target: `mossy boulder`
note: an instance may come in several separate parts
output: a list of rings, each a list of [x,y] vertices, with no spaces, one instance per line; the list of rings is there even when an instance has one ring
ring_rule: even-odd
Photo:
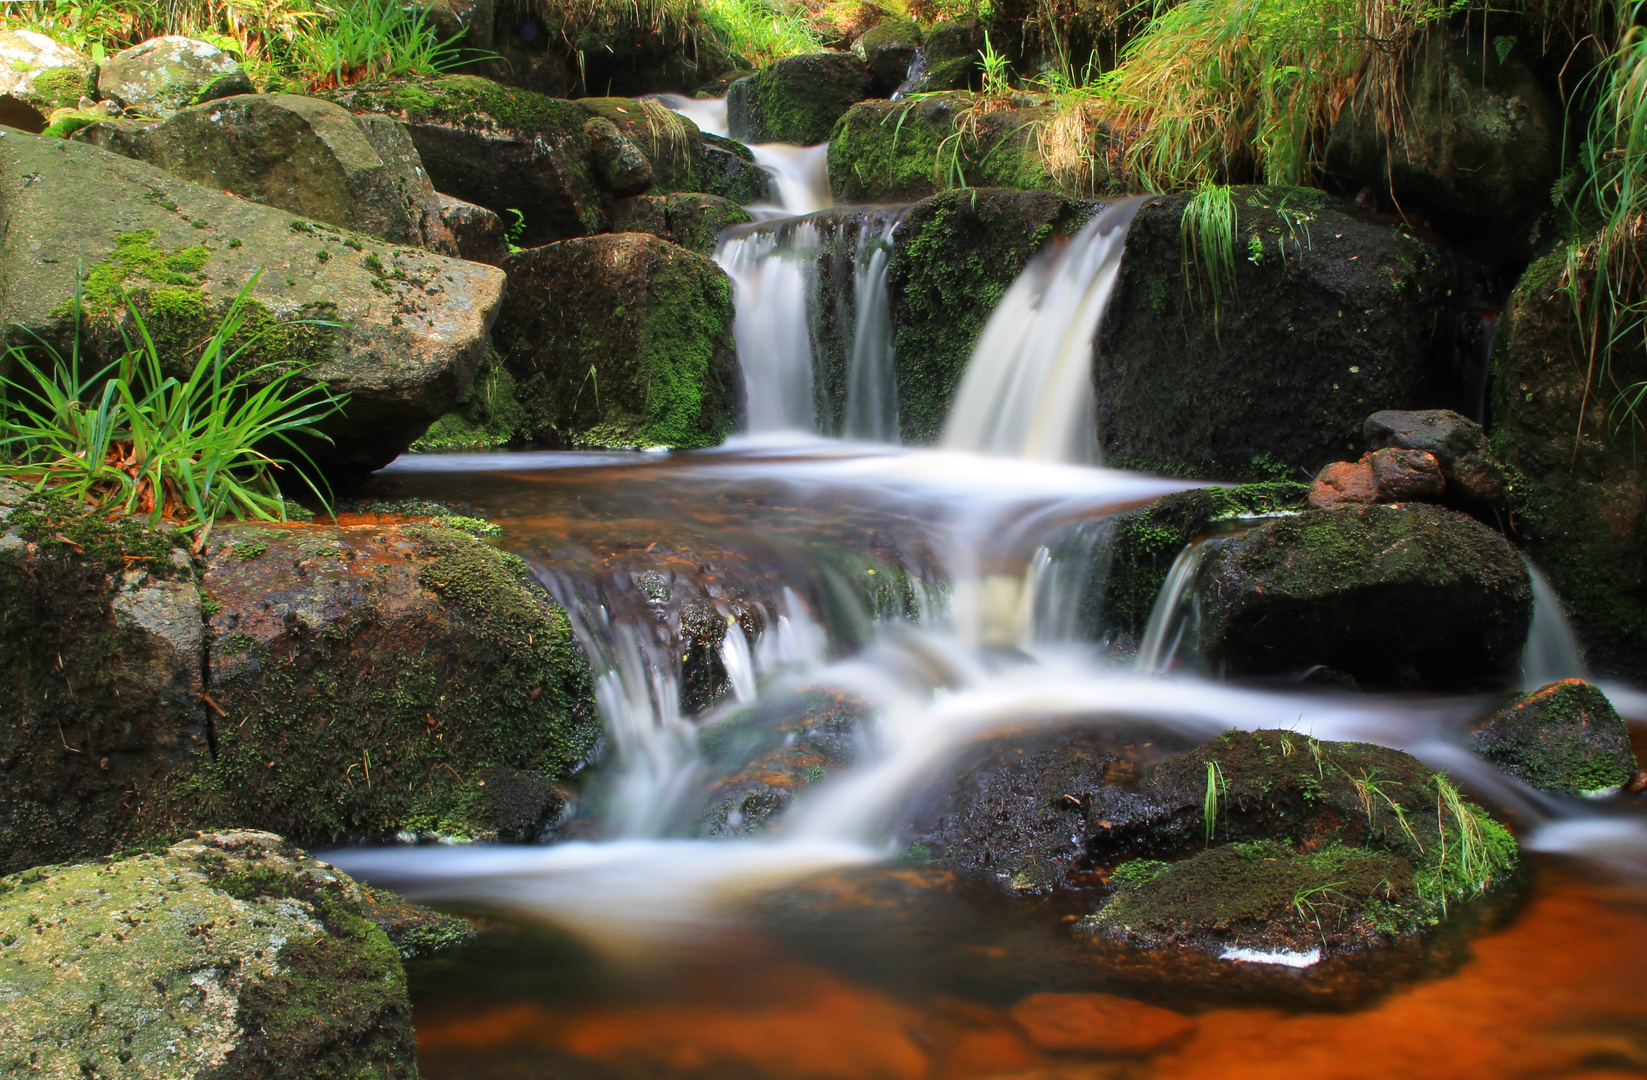
[[[653,100],[637,100],[625,97],[587,97],[577,99],[575,104],[590,117],[591,122],[604,120],[612,125],[622,143],[613,150],[620,155],[624,152],[621,144],[628,144],[646,167],[649,179],[642,190],[661,194],[696,190],[704,152],[703,135],[691,120]],[[622,190],[608,179],[602,186],[618,196],[640,193],[633,190]]]
[[[523,562],[467,534],[434,523],[353,527],[220,525],[209,548],[202,586],[211,609],[208,684],[213,703],[214,745],[157,800],[151,815],[160,825],[203,823],[276,828],[309,844],[391,833],[485,838],[534,838],[561,809],[557,780],[579,767],[599,736],[589,670],[562,611],[533,579]]]
[[[651,234],[706,256],[713,254],[719,233],[729,226],[753,222],[752,216],[740,206],[726,199],[702,193],[677,193],[668,195],[642,195],[618,201],[613,213],[613,226],[619,232]]]
[[[149,165],[87,145],[10,131],[0,141],[0,301],[11,340],[26,343],[38,335],[67,352],[73,335],[76,280],[83,273],[83,349],[105,358],[121,347],[119,327],[130,322],[127,300],[138,308],[163,352],[181,361],[213,332],[232,299],[251,282],[246,322],[238,343],[251,343],[242,359],[269,364],[313,363],[306,376],[350,395],[344,414],[321,426],[335,442],[310,447],[317,464],[344,481],[386,464],[459,401],[481,359],[505,282],[500,270],[376,240],[203,187]]]
[[[906,80],[923,40],[921,28],[915,20],[887,18],[866,30],[852,42],[851,51],[866,64],[872,76],[871,93],[879,97],[890,97]]]
[[[983,77],[981,56],[985,35],[984,27],[977,18],[964,17],[941,22],[930,29],[907,74],[906,81],[901,88],[906,96],[954,90],[978,89]]]
[[[155,166],[206,187],[396,243],[428,248],[452,256],[459,252],[442,221],[440,204],[403,125],[385,116],[356,117],[333,102],[291,94],[244,94],[179,110],[162,123],[151,125],[119,121],[96,123],[75,133],[74,138]]]
[[[132,792],[146,792],[207,747],[209,731],[203,693],[205,642],[198,568],[187,552],[185,536],[128,517],[107,523],[104,513],[58,500],[30,499],[15,485],[0,481],[0,651],[6,658],[6,675],[0,686],[0,854],[0,873],[42,863],[103,854],[131,835],[135,813]]]
[[[887,279],[892,311],[900,432],[905,443],[928,444],[938,439],[973,346],[996,305],[1030,259],[1047,242],[1075,234],[1098,207],[1046,191],[971,190],[942,193],[915,204],[896,231]]]
[[[926,96],[913,101],[868,101],[857,104],[837,124],[830,138],[829,167],[835,197],[851,201],[909,201],[961,186],[1059,190],[1075,195],[1106,192],[1111,187],[1103,149],[1108,137],[1100,126],[1088,132],[1075,113],[1060,110],[1048,99],[1031,95],[1014,95],[1004,108],[965,91]],[[1077,146],[1049,138],[1054,129],[1077,136]],[[1051,147],[1059,146],[1061,156],[1052,156]]]
[[[1589,795],[1613,791],[1633,779],[1637,766],[1627,728],[1604,693],[1592,684],[1579,679],[1565,679],[1523,696],[1476,727],[1473,749],[1498,768],[1538,789],[1569,795]]]
[[[1348,453],[1369,412],[1439,405],[1453,357],[1451,296],[1455,275],[1443,253],[1423,239],[1349,213],[1348,206],[1315,190],[1236,187],[1229,192],[1235,213],[1233,261],[1225,272],[1185,265],[1200,236],[1185,237],[1186,197],[1162,197],[1145,204],[1131,223],[1118,282],[1095,342],[1098,441],[1107,464],[1224,479],[1247,479],[1255,456],[1267,455],[1302,479]]]
[[[362,889],[345,875],[266,832],[204,833],[166,848],[85,864],[41,866],[0,880],[0,1063],[6,1072],[58,1078],[89,1076],[208,1078],[349,1077],[372,1076],[413,1080],[417,1075],[411,1008],[399,953],[383,931],[362,915]]]
[[[703,132],[703,153],[699,185],[703,192],[724,198],[740,206],[773,201],[773,177],[755,163],[752,151],[740,142],[710,133]]]
[[[1511,471],[1510,504],[1518,536],[1561,596],[1593,673],[1647,679],[1647,480],[1636,444],[1628,429],[1615,426],[1616,386],[1633,386],[1647,378],[1639,337],[1616,346],[1605,374],[1592,365],[1564,281],[1565,253],[1557,249],[1532,263],[1517,284],[1495,331],[1492,356],[1489,439],[1494,455]]]
[[[224,97],[255,92],[255,87],[237,59],[210,43],[175,34],[148,40],[115,54],[100,65],[97,77],[97,97],[115,102],[136,116],[162,119],[185,107]]]
[[[45,115],[58,108],[75,108],[82,97],[95,91],[96,66],[91,59],[36,31],[8,28],[0,31],[0,93],[29,104]]]
[[[622,233],[564,241],[518,253],[508,259],[509,293],[495,336],[527,412],[526,432],[539,441],[566,446],[666,446],[687,448],[715,445],[733,430],[741,409],[742,394],[731,331],[731,285],[725,273],[708,258],[648,234]]]
[[[1342,506],[1280,518],[1222,542],[1209,554],[1194,588],[1200,612],[1200,651],[1231,674],[1297,673],[1320,664],[1368,684],[1452,686],[1505,677],[1516,663],[1528,631],[1532,606],[1531,578],[1519,553],[1498,533],[1462,514],[1421,503],[1398,505]]]
[[[526,415],[517,393],[517,384],[497,353],[489,350],[487,357],[455,409],[436,421],[410,448],[414,453],[444,453],[498,449],[524,440]]]
[[[733,138],[755,143],[780,142],[806,146],[827,142],[837,120],[858,102],[869,96],[873,77],[863,60],[847,52],[822,52],[782,58],[755,75],[734,82],[727,99],[729,131]]]
[[[1536,51],[1536,42],[1516,43],[1502,57],[1478,38],[1463,43],[1444,33],[1434,33],[1420,46],[1402,87],[1403,117],[1392,132],[1381,131],[1375,108],[1364,99],[1353,101],[1342,113],[1327,145],[1327,168],[1353,183],[1370,185],[1403,211],[1424,213],[1444,234],[1461,239],[1485,236],[1493,247],[1504,251],[1504,236],[1551,207],[1551,190],[1562,170],[1564,120],[1562,103],[1524,61]]]

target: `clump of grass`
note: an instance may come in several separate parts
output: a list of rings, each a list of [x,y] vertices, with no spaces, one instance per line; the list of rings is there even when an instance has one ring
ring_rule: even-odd
[[[1205,846],[1210,846],[1214,837],[1221,798],[1227,795],[1227,783],[1224,778],[1220,767],[1216,761],[1208,761],[1206,768],[1206,784],[1203,809],[1204,819]]]
[[[353,0],[349,2],[322,5],[319,25],[293,42],[294,61],[313,90],[382,78],[438,75],[452,71],[468,59],[458,44],[461,34],[445,40],[438,38],[425,9],[404,5],[396,0]]]
[[[1233,296],[1235,288],[1235,240],[1238,227],[1238,213],[1230,187],[1205,180],[1185,205],[1180,222],[1181,256],[1185,272],[1185,286],[1193,294],[1199,287],[1209,295],[1215,320],[1226,299]]]
[[[269,456],[267,449],[281,443],[312,469],[312,462],[293,437],[325,438],[313,425],[341,409],[346,399],[320,384],[301,385],[302,367],[266,365],[248,369],[236,363],[257,337],[230,348],[245,324],[254,274],[232,303],[181,379],[166,372],[189,359],[163,355],[135,304],[125,303],[136,334],[122,327],[123,356],[99,368],[81,350],[80,296],[74,300],[75,333],[69,357],[38,337],[36,347],[12,346],[7,352],[19,378],[0,378],[0,475],[29,484],[37,492],[72,498],[112,512],[145,514],[155,523],[168,518],[194,534],[196,551],[221,515],[285,521],[288,507],[273,474],[294,462]],[[317,498],[326,501],[306,470],[297,473]]]

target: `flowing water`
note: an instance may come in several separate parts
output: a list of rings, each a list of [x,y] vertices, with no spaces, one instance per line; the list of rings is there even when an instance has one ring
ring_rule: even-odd
[[[403,458],[383,474],[394,494],[462,502],[490,519],[564,607],[595,670],[606,741],[547,845],[430,845],[339,850],[328,857],[362,878],[477,915],[487,929],[476,942],[411,965],[422,1066],[427,1077],[1091,1080],[1101,1077],[1605,1077],[1647,1074],[1647,816],[1624,800],[1589,802],[1542,796],[1491,770],[1468,752],[1468,723],[1494,704],[1479,696],[1349,694],[1292,682],[1231,684],[1194,671],[1189,586],[1206,544],[1189,549],[1172,572],[1136,663],[1086,635],[1076,600],[1103,565],[1113,514],[1190,484],[1096,467],[1090,463],[1091,386],[1082,378],[1133,205],[1121,203],[1024,276],[984,332],[941,449],[921,450],[818,438],[814,290],[823,251],[851,249],[852,330],[844,423],[857,436],[888,438],[892,404],[862,389],[889,386],[887,339],[860,354],[859,339],[881,336],[876,261],[897,221],[860,215],[845,247],[830,245],[822,218],[793,218],[729,234],[719,256],[739,283],[739,353],[751,391],[750,436],[716,450],[673,455],[542,453]],[[983,737],[1076,727],[1146,737],[1157,755],[1229,728],[1282,728],[1403,748],[1453,776],[1519,831],[1538,876],[1520,911],[1484,932],[1452,966],[1354,1011],[1328,1014],[1157,1000],[1189,1016],[1183,1037],[1145,1046],[1128,1030],[1070,1041],[1047,1018],[1066,994],[1116,989],[1070,945],[1064,908],[1021,905],[902,858],[919,801]],[[841,706],[843,763],[811,771],[761,829],[722,796],[827,707]],[[1530,679],[1577,665],[1554,595],[1540,577],[1538,622],[1524,667]],[[1621,710],[1647,720],[1644,698],[1614,687]]]

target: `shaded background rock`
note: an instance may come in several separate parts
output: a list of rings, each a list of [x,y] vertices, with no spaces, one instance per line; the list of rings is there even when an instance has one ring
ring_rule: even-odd
[[[452,235],[459,257],[500,267],[509,254],[509,245],[505,226],[499,215],[485,208],[448,195],[436,194],[441,220]]]
[[[505,264],[511,286],[495,337],[527,412],[526,430],[535,439],[565,446],[670,446],[686,448],[718,444],[733,428],[741,409],[742,392],[732,339],[730,281],[711,260],[646,233],[621,233],[559,242],[513,254]]]
[[[1221,543],[1209,555],[1195,588],[1200,607],[1200,649],[1232,675],[1298,672],[1323,664],[1371,684],[1463,685],[1505,675],[1518,659],[1531,619],[1531,582],[1521,556],[1500,534],[1461,514],[1423,504],[1399,506],[1342,506],[1275,520]]]
[[[1395,447],[1428,452],[1436,458],[1446,483],[1445,501],[1486,520],[1495,521],[1507,507],[1508,483],[1502,466],[1489,451],[1487,438],[1480,425],[1450,410],[1391,411],[1381,411],[1368,417],[1361,430],[1364,443],[1373,450]]]
[[[172,35],[151,39],[115,54],[100,65],[97,78],[98,97],[111,100],[138,116],[162,119],[183,108],[209,100],[256,91],[237,59],[208,42]]]
[[[869,95],[873,76],[864,61],[848,52],[822,52],[781,58],[753,76],[734,82],[727,99],[729,132],[733,138],[752,143],[781,142],[810,146],[828,141],[834,124],[849,108]]]
[[[1637,769],[1628,729],[1602,690],[1580,679],[1566,679],[1543,687],[1523,697],[1475,727],[1474,750],[1503,771],[1539,789],[1570,795],[1583,795],[1614,790],[1631,780]]]

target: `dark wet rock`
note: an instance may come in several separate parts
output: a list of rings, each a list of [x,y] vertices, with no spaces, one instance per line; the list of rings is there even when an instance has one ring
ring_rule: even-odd
[[[492,49],[496,8],[495,0],[412,0],[413,5],[422,10],[440,41],[456,40],[462,45],[473,50],[485,51]]]
[[[131,792],[144,792],[207,746],[208,731],[202,677],[206,654],[198,570],[181,536],[126,517],[107,524],[102,515],[64,502],[26,499],[21,488],[0,480],[0,653],[6,657],[6,675],[0,685],[0,853],[0,872],[104,853],[131,835],[135,813]]]
[[[668,195],[644,195],[622,200],[616,204],[613,215],[613,227],[619,232],[651,234],[706,256],[713,254],[718,234],[727,227],[751,222],[754,218],[737,204],[716,196],[699,193],[676,193]]]
[[[77,132],[74,138],[158,167],[200,185],[397,243],[426,247],[452,256],[459,252],[443,228],[438,200],[403,125],[385,117],[357,118],[332,102],[290,94],[245,94],[179,110],[164,122],[153,125],[119,121],[96,123]]]
[[[229,523],[215,530],[201,586],[212,604],[209,691],[216,705],[214,747],[187,784],[176,785],[165,812],[182,823],[194,818],[263,825],[312,843],[391,832],[488,838],[532,838],[553,820],[563,802],[553,783],[580,765],[598,734],[587,665],[563,614],[520,562],[461,531],[432,524],[278,528]]]
[[[1422,211],[1447,233],[1466,237],[1508,230],[1549,209],[1551,189],[1562,168],[1563,106],[1523,61],[1536,46],[1529,42],[1502,58],[1476,40],[1465,46],[1438,32],[1421,45],[1403,90],[1404,120],[1393,133],[1380,132],[1373,107],[1361,100],[1345,108],[1326,148],[1329,170],[1390,195],[1404,211]]]
[[[1566,679],[1544,686],[1497,713],[1475,729],[1475,750],[1498,768],[1539,789],[1570,795],[1586,795],[1614,790],[1630,782],[1637,770],[1628,729],[1603,692],[1593,685],[1580,679]]]
[[[1119,280],[1095,343],[1098,442],[1109,465],[1228,479],[1259,479],[1278,467],[1299,479],[1344,456],[1369,410],[1425,405],[1452,357],[1452,341],[1434,328],[1451,324],[1448,308],[1454,274],[1444,256],[1428,242],[1350,213],[1349,205],[1308,189],[1236,187],[1231,192],[1238,220],[1233,275],[1216,298],[1201,275],[1185,271],[1184,197],[1161,197],[1143,205],[1129,229]]]
[[[1445,500],[1478,516],[1491,517],[1507,505],[1507,479],[1502,465],[1492,456],[1482,426],[1451,410],[1387,411],[1371,414],[1362,426],[1363,442],[1373,450],[1390,447],[1424,451],[1435,456],[1446,482]]]
[[[364,891],[343,873],[265,832],[213,832],[150,852],[80,865],[49,865],[0,878],[0,997],[8,1002],[0,1024],[0,1058],[7,1066],[44,1076],[309,1077],[368,1075],[400,1080],[416,1078],[415,1041],[405,976],[394,944],[363,913]]]
[[[0,306],[20,343],[37,334],[69,351],[77,274],[89,283],[81,298],[88,323],[81,350],[112,358],[122,347],[119,328],[131,322],[116,284],[127,289],[163,354],[184,358],[213,333],[232,299],[262,270],[245,309],[249,346],[242,358],[264,364],[313,363],[306,376],[350,395],[345,412],[320,426],[336,442],[308,447],[316,462],[338,479],[351,480],[390,461],[459,400],[479,363],[502,296],[504,277],[498,269],[373,240],[191,183],[153,166],[72,141],[14,133],[0,141],[0,197],[9,225],[0,242]]]
[[[360,907],[362,916],[382,930],[404,960],[425,956],[475,938],[475,927],[467,920],[412,903],[388,890],[370,887],[360,887]]]
[[[500,216],[492,211],[449,195],[437,194],[440,218],[452,236],[460,258],[501,267],[510,252],[506,228]]]
[[[33,106],[18,98],[8,95],[0,94],[0,126],[15,128],[31,134],[39,134],[48,127],[46,116]]]
[[[619,196],[635,195],[650,189],[654,181],[650,163],[635,145],[627,139],[614,123],[604,117],[593,117],[583,125],[591,140],[597,177],[603,188]]]
[[[456,408],[436,421],[411,447],[414,452],[431,453],[472,451],[496,449],[525,441],[526,412],[519,400],[515,380],[496,351],[489,349],[486,357]]]
[[[725,198],[740,206],[773,201],[773,180],[770,174],[756,164],[749,148],[734,140],[703,132],[703,154],[700,175],[700,186],[703,192]]]
[[[99,66],[97,78],[98,97],[113,101],[138,116],[163,119],[186,107],[212,100],[256,91],[250,79],[234,56],[205,41],[174,35],[154,38],[114,54]]]
[[[972,190],[948,192],[925,199],[913,206],[896,233],[887,281],[891,299],[901,439],[907,443],[930,444],[938,439],[971,351],[991,312],[1032,256],[1050,241],[1075,234],[1097,207],[1045,191]]]
[[[885,19],[861,34],[852,42],[851,51],[869,67],[872,79],[871,94],[880,97],[888,97],[908,79],[910,66],[923,43],[920,25],[912,20]]]
[[[800,691],[803,700],[799,708],[786,707],[779,715],[768,715],[760,709],[741,710],[702,728],[699,744],[717,772],[696,830],[703,836],[737,836],[763,832],[787,809],[799,791],[855,763],[859,758],[867,707],[863,701],[842,693],[821,688]]]
[[[1300,508],[1306,487],[1290,481],[1271,481],[1226,488],[1206,488],[1174,493],[1111,519],[1111,536],[1082,537],[1080,533],[1092,527],[1081,526],[1067,539],[1078,544],[1084,539],[1096,541],[1095,565],[1082,589],[1081,624],[1094,639],[1117,634],[1135,641],[1142,634],[1173,563],[1189,542],[1247,516],[1279,513]]]
[[[935,25],[927,35],[921,50],[908,74],[908,80],[901,88],[906,95],[955,90],[977,89],[982,80],[980,53],[984,43],[984,29],[976,18],[960,18]]]
[[[1560,595],[1592,673],[1638,680],[1647,677],[1647,483],[1638,444],[1612,413],[1618,387],[1647,381],[1647,367],[1638,338],[1615,348],[1605,377],[1592,369],[1570,296],[1563,284],[1565,252],[1558,249],[1532,263],[1515,287],[1494,335],[1490,386],[1491,450],[1511,476],[1510,507],[1518,537]]]
[[[36,31],[10,28],[0,30],[0,92],[32,107],[44,116],[56,109],[76,107],[81,98],[95,91],[96,66],[89,58]]]
[[[1047,154],[1047,135],[1058,110],[1050,99],[1026,94],[1013,96],[1010,107],[971,111],[978,102],[976,95],[956,91],[909,101],[868,101],[855,105],[835,128],[830,140],[829,163],[832,190],[837,198],[853,201],[909,201],[960,186],[1060,190],[1081,194],[1102,193],[1109,187],[1107,171],[1092,172],[1089,161],[1102,159],[1101,151],[1081,160],[1058,161]]]
[[[812,146],[829,140],[833,125],[851,106],[869,96],[873,77],[862,59],[846,52],[822,52],[782,58],[758,73],[734,83],[727,98],[729,127],[732,137],[749,143],[782,142]]]
[[[1285,673],[1325,664],[1368,684],[1460,685],[1504,675],[1518,658],[1531,618],[1531,583],[1521,556],[1501,535],[1462,514],[1421,503],[1402,506],[1342,506],[1275,520],[1224,542],[1210,554],[1195,587],[1200,607],[1201,652],[1233,674]]]
[[[694,447],[718,444],[733,428],[742,398],[731,334],[731,289],[727,275],[708,258],[644,233],[623,233],[564,241],[512,255],[506,263],[510,291],[495,336],[527,410],[527,431],[538,440],[569,446],[655,446]]]
[[[693,122],[656,101],[609,97],[577,99],[575,104],[591,117],[592,123],[604,120],[610,123],[622,142],[603,152],[600,138],[595,140],[596,159],[604,189],[619,197],[649,191],[659,194],[699,190],[699,177],[705,153],[704,136]],[[642,187],[640,177],[643,164],[651,179]],[[615,164],[607,166],[602,153],[611,157]]]

